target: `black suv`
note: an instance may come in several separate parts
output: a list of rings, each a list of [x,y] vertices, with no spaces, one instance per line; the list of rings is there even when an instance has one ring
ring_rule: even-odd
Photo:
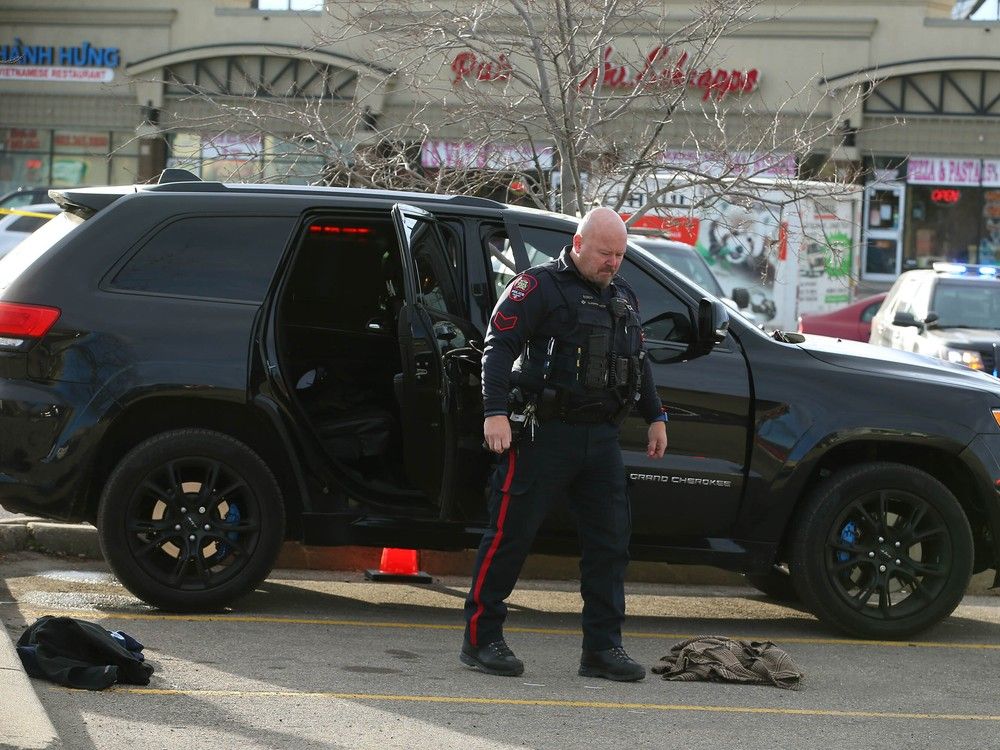
[[[457,549],[476,546],[486,520],[485,488],[491,457],[481,446],[480,348],[495,299],[518,271],[553,256],[571,241],[575,220],[476,198],[359,190],[204,183],[172,172],[156,186],[52,191],[63,212],[0,262],[0,503],[13,511],[96,522],[105,554],[118,577],[136,595],[164,609],[214,609],[249,591],[268,574],[284,538],[315,544]],[[971,573],[997,565],[1000,542],[1000,384],[993,378],[904,353],[759,331],[702,289],[635,248],[620,269],[640,300],[649,357],[669,416],[670,451],[662,462],[646,458],[646,425],[635,415],[621,429],[633,511],[633,558],[712,565],[743,572],[766,593],[796,596],[825,622],[861,637],[904,637],[941,620],[959,603]],[[566,508],[557,505],[537,542],[538,551],[573,553],[577,542]]]
[[[997,376],[1000,359],[997,355],[1000,345],[1000,268],[994,266],[938,262],[930,269],[905,272],[897,279],[872,322],[871,343],[940,358]]]

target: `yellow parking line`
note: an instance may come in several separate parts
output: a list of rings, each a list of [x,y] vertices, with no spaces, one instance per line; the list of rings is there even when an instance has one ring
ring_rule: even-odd
[[[423,623],[273,616],[265,615],[131,613],[124,612],[79,610],[71,607],[61,609],[83,612],[96,619],[107,619],[149,621],[228,622],[300,625],[315,625],[374,628],[439,630],[458,631],[464,630],[464,624]],[[779,641],[783,644],[794,643],[800,644],[937,648],[976,650],[1000,650],[1000,644],[989,644],[925,641],[866,640],[845,638],[767,636],[763,635],[738,636],[730,637],[753,641],[770,640]],[[570,635],[579,636],[579,628],[556,628],[505,626],[504,631],[510,633],[527,633],[549,635]],[[636,632],[624,631],[623,637],[637,639],[680,640],[696,637],[697,634]],[[25,607],[22,612],[38,613],[51,611]]]
[[[261,698],[313,698],[317,699],[452,704],[527,706],[564,708],[582,708],[723,713],[786,715],[790,716],[892,719],[911,719],[957,721],[1000,721],[1000,715],[862,711],[826,709],[672,704],[534,699],[487,698],[439,695],[380,694],[295,691],[194,690],[114,687],[109,692],[162,696]]]

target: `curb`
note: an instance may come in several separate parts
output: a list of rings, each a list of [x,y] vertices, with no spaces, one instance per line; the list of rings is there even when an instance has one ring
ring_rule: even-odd
[[[96,530],[91,524],[71,524],[50,522],[34,518],[25,518],[0,521],[0,552],[9,552],[27,550],[92,559],[103,559]]]
[[[20,750],[37,750],[60,747],[61,742],[35,691],[31,681],[24,670],[13,642],[5,635],[0,635],[0,718],[0,748],[16,748]]]
[[[0,553],[28,550],[53,554],[99,560],[103,559],[96,530],[92,525],[56,523],[34,518],[18,518],[0,520]],[[309,546],[293,541],[285,542],[274,568],[360,572],[379,568],[381,548],[352,546],[330,547]],[[722,586],[748,586],[745,578],[740,574],[708,566],[635,561],[629,564],[627,582]],[[579,576],[578,559],[574,557],[532,554],[527,559],[520,578],[527,580],[577,580]],[[448,552],[433,550],[421,550],[418,557],[420,569],[434,576],[470,576],[476,554],[475,550]],[[989,569],[972,577],[965,595],[1000,596],[1000,589],[991,589],[995,574]]]

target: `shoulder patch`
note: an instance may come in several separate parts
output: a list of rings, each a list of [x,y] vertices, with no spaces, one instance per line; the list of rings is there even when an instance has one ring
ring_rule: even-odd
[[[538,282],[535,277],[526,273],[521,273],[511,284],[508,296],[513,302],[520,302],[538,287]]]
[[[508,331],[514,328],[517,324],[518,316],[506,316],[498,310],[495,315],[492,321],[492,326],[499,331]]]

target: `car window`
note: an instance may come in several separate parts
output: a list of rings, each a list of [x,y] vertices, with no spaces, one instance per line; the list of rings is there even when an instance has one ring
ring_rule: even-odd
[[[9,231],[28,233],[34,232],[50,219],[32,216],[19,216],[16,220],[10,223],[6,228]]]
[[[897,312],[912,312],[913,302],[912,296],[915,291],[915,287],[921,280],[919,276],[912,276],[908,277],[904,275],[897,282],[890,294],[890,306],[888,310],[890,322]]]
[[[647,342],[675,342],[690,343],[694,331],[689,307],[668,288],[626,257],[621,266],[619,273],[632,288],[638,299],[641,322],[644,336]]]
[[[27,269],[68,234],[84,223],[84,219],[68,213],[62,213],[48,222],[37,231],[31,234],[0,259],[0,292],[7,288]]]
[[[910,297],[911,301],[911,309],[916,319],[921,320],[925,319],[930,308],[930,298],[933,279],[925,277],[916,284]]]
[[[31,192],[15,193],[7,197],[0,206],[7,209],[20,208],[42,202],[48,202],[52,199],[48,198],[47,193],[41,194]]]
[[[563,247],[572,244],[573,233],[522,225],[519,229],[530,267],[540,265],[558,256]],[[485,242],[493,276],[496,299],[500,297],[507,286],[517,274],[515,258],[506,230],[498,228],[486,236]]]
[[[875,302],[865,307],[861,314],[860,318],[861,322],[867,323],[872,321],[883,303],[879,301],[880,302]]]
[[[454,254],[449,251],[447,244],[442,247],[441,238],[434,230],[434,223],[420,221],[417,225],[411,239],[411,251],[417,276],[417,289],[423,303],[429,308],[438,312],[460,315],[462,311],[455,291],[454,268]]]
[[[637,244],[662,262],[686,276],[703,288],[718,297],[725,296],[719,283],[712,273],[709,267],[694,248],[686,249],[679,247],[674,247],[658,243],[637,241]]]
[[[938,314],[937,328],[963,328],[996,329],[1000,328],[1000,282],[951,282],[939,280],[935,288],[931,309]]]
[[[294,223],[293,217],[213,217],[185,217],[164,226],[139,249],[114,276],[111,285],[115,289],[167,295],[259,303],[263,298]]]

